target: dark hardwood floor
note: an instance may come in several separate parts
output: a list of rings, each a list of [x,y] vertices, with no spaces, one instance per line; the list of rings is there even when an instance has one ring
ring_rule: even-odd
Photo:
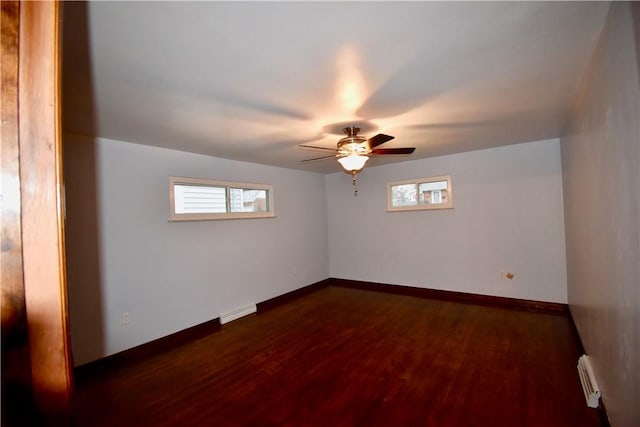
[[[568,317],[329,286],[268,311],[232,322],[209,336],[155,356],[79,380],[76,385],[75,417],[77,426],[536,426],[600,426],[598,414],[586,406],[576,371],[579,345]]]

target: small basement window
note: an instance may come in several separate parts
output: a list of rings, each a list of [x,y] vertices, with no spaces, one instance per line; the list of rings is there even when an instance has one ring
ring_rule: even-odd
[[[210,220],[253,218],[261,218],[274,217],[273,202],[273,190],[271,185],[218,181],[204,179],[177,177],[169,177],[170,189],[170,221]]]
[[[453,209],[451,176],[442,176],[401,181],[391,182],[387,184],[387,211],[393,211],[424,210],[437,209]]]

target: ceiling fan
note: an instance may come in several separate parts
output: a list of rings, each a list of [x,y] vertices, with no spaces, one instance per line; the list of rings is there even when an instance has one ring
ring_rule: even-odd
[[[406,155],[411,154],[415,151],[415,147],[393,148],[376,148],[379,146],[393,139],[393,136],[382,134],[378,134],[371,138],[367,139],[357,134],[361,129],[355,125],[344,127],[343,131],[347,136],[339,140],[335,149],[302,144],[298,147],[331,151],[335,154],[304,160],[300,162],[307,162],[336,157],[338,161],[345,170],[353,175],[355,181],[355,174],[361,171],[370,156],[389,155]]]

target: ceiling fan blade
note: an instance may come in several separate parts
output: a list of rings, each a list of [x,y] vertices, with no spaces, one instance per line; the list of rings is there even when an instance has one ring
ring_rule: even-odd
[[[301,148],[306,148],[319,150],[323,150],[337,152],[337,150],[336,149],[323,147],[309,145],[301,144],[297,146]]]
[[[335,158],[337,156],[333,155],[328,155],[330,156],[326,156],[314,158],[302,160],[299,162],[308,162],[325,159],[331,158]]]
[[[374,149],[371,154],[374,155],[382,155],[407,154],[411,154],[415,151],[415,147],[406,147],[404,148]]]
[[[378,134],[371,138],[367,141],[369,146],[369,148],[373,149],[373,148],[389,141],[395,138],[395,137],[383,134]]]

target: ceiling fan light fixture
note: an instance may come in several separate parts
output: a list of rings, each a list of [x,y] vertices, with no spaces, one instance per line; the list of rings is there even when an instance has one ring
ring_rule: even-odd
[[[368,159],[368,156],[357,154],[350,154],[349,156],[343,157],[338,158],[338,161],[344,169],[348,172],[357,172],[361,170],[364,166]]]

